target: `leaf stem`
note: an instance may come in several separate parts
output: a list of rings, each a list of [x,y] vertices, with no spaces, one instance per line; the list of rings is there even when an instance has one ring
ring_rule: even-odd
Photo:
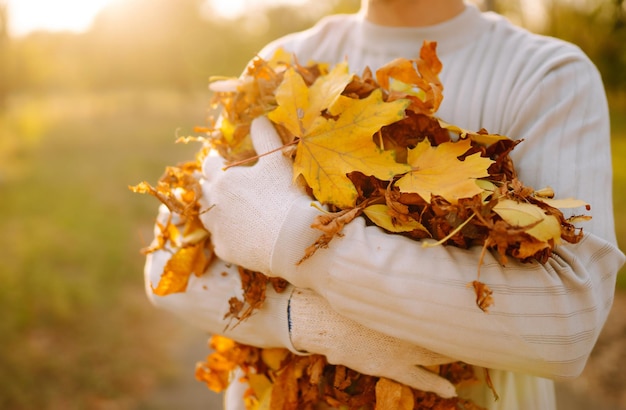
[[[286,144],[262,154],[258,154],[254,156],[226,165],[223,169],[223,170],[227,170],[227,169],[232,167],[242,165],[251,162],[260,158],[267,155],[274,153],[283,149],[286,147],[297,144],[300,141],[298,139]]]
[[[473,212],[471,216],[468,218],[445,237],[435,243],[423,242],[422,247],[432,247],[441,245],[457,233],[471,220],[476,216],[476,212]]]

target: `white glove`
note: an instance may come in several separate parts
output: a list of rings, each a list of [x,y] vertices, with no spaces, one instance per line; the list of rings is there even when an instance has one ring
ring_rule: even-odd
[[[292,206],[297,202],[304,208],[310,207],[311,199],[299,188],[293,184],[293,167],[289,159],[285,158],[280,151],[266,155],[262,155],[281,146],[281,142],[271,122],[265,117],[259,117],[251,123],[251,134],[255,150],[261,157],[254,166],[238,166],[223,170],[223,160],[216,156],[208,156],[203,165],[203,196],[200,201],[203,209],[209,209],[201,215],[201,219],[207,230],[211,232],[216,254],[221,258],[249,269],[271,275],[270,266],[276,240]]]
[[[243,300],[240,275],[237,268],[218,259],[213,262],[202,276],[191,275],[185,292],[159,296],[153,293],[151,287],[156,287],[159,281],[165,265],[173,253],[166,250],[159,250],[148,255],[144,271],[147,296],[158,307],[168,310],[199,328],[213,334],[221,334],[241,343],[264,347],[284,347],[296,352],[290,342],[288,322],[288,305],[292,288],[290,287],[280,293],[276,293],[270,285],[266,292],[266,297],[263,307],[257,310],[248,318],[242,322],[232,319],[224,319],[230,309],[229,300],[233,297]],[[158,220],[166,221],[169,211],[162,205]]]
[[[445,398],[456,396],[455,388],[449,381],[422,367],[454,362],[454,360],[398,339],[367,328],[356,322],[340,315],[331,308],[327,301],[313,291],[305,289],[295,289],[292,295],[290,306],[291,339],[295,348],[301,351],[325,355],[330,364],[341,364],[364,374],[388,378],[423,391],[434,392]]]

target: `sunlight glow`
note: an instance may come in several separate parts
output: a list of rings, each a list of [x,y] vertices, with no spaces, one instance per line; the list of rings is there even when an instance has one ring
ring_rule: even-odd
[[[65,31],[81,32],[87,30],[95,17],[111,0],[6,0],[9,12],[9,31],[12,36],[22,36],[36,30]]]
[[[4,0],[9,7],[9,33],[13,36],[22,36],[37,30],[83,32],[89,28],[96,15],[106,6],[114,1],[120,3],[133,0]],[[249,11],[257,9],[261,6],[287,4],[296,5],[303,4],[308,0],[265,0],[261,3],[257,0],[204,0],[211,8],[211,13],[215,16],[223,18],[236,18]]]
[[[260,6],[277,5],[283,4],[296,5],[307,3],[307,0],[267,0],[260,2],[257,0],[206,0],[212,11],[216,13],[219,17],[230,18],[235,18]]]

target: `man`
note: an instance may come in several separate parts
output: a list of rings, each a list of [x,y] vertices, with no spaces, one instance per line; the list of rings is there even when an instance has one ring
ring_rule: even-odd
[[[559,246],[545,264],[510,261],[503,267],[495,255],[485,255],[480,278],[493,289],[496,303],[487,315],[473,305],[474,293],[465,286],[475,279],[481,248],[463,249],[443,246],[425,249],[412,240],[388,234],[357,219],[344,227],[344,235],[300,265],[295,264],[319,234],[309,226],[319,211],[310,206],[310,199],[291,183],[291,165],[277,153],[264,157],[254,166],[220,170],[220,162],[210,157],[204,164],[203,202],[212,209],[202,217],[221,260],[288,280],[294,287],[282,294],[270,293],[265,307],[226,335],[239,341],[264,347],[281,346],[296,352],[325,354],[331,363],[342,364],[368,374],[388,377],[421,389],[448,395],[458,394],[490,409],[556,409],[552,379],[576,377],[583,369],[612,304],[616,273],[625,261],[616,245],[613,216],[608,111],[601,79],[595,67],[576,46],[554,39],[535,35],[514,26],[497,14],[480,12],[476,7],[461,0],[364,0],[358,14],[329,16],[307,31],[287,36],[268,45],[259,55],[268,58],[279,46],[295,54],[299,61],[347,62],[355,74],[367,66],[374,70],[397,57],[416,58],[424,40],[437,41],[437,53],[443,64],[444,99],[437,115],[448,122],[473,131],[482,128],[523,141],[511,154],[522,182],[536,189],[550,184],[559,196],[579,198],[591,203],[593,219],[584,225],[585,236],[578,244]],[[175,311],[210,332],[222,333],[228,298],[238,292],[236,276],[232,269],[228,275],[208,275],[192,282],[186,294],[152,298],[156,304]],[[452,360],[487,368],[500,400],[495,401],[485,381],[455,393],[449,384],[418,367]],[[259,154],[281,145],[267,118],[254,120],[250,133]],[[156,283],[167,255],[151,256],[146,267],[147,280]],[[223,271],[230,266],[218,261],[210,270]],[[237,408],[232,398],[226,407]]]

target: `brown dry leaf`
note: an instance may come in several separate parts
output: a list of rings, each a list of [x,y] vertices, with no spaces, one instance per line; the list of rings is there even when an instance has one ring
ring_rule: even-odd
[[[307,363],[302,358],[294,357],[294,359],[288,362],[277,374],[275,385],[281,387],[272,389],[271,402],[271,409],[294,410],[299,410],[298,403],[299,390],[298,381],[302,376]]]
[[[229,301],[230,308],[224,319],[231,318],[237,321],[235,326],[252,315],[254,311],[261,308],[265,301],[267,286],[269,282],[269,278],[262,273],[248,270],[238,266],[238,270],[241,279],[243,294],[243,301],[233,297]]]
[[[550,256],[553,245],[547,241],[531,240],[521,241],[518,248],[513,248],[510,255],[522,261],[526,261],[532,259],[538,260],[541,263],[545,263],[547,257]]]
[[[483,312],[488,313],[489,307],[493,306],[494,302],[492,294],[493,292],[488,285],[477,280],[471,282],[471,284],[474,289],[476,296],[476,304]]]
[[[310,246],[305,250],[305,254],[301,260],[297,262],[298,265],[313,255],[319,248],[326,248],[332,239],[336,236],[341,236],[341,231],[345,225],[353,220],[362,212],[362,207],[355,207],[357,208],[343,210],[336,213],[330,213],[317,216],[311,227],[322,231],[323,233],[314,244]]]

